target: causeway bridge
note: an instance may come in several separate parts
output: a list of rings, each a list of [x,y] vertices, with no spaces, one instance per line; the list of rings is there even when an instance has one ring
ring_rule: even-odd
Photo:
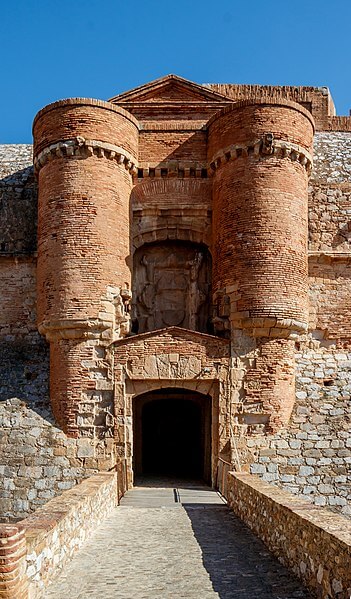
[[[222,493],[195,481],[171,479],[140,478],[133,488],[126,490],[117,472],[109,472],[96,474],[51,500],[20,522],[0,524],[0,599],[118,599],[204,599],[208,598],[263,599],[349,599],[351,586],[351,531],[346,518],[301,499],[250,474],[229,471],[229,464],[219,481]]]
[[[300,583],[269,551],[227,506],[223,498],[215,491],[200,484],[175,481],[161,482],[144,481],[140,485],[127,492],[119,507],[114,509],[107,520],[99,527],[66,569],[46,591],[45,599],[61,599],[66,596],[75,599],[167,599],[179,598],[190,599],[230,598],[245,599],[306,599],[310,596]]]

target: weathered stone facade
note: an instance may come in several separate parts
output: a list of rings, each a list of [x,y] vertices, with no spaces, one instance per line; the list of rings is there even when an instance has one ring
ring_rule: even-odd
[[[238,516],[264,541],[265,545],[309,587],[315,597],[348,599],[351,591],[350,531],[345,528],[345,519],[339,515],[330,513],[330,511],[306,504],[303,500],[294,498],[287,492],[273,487],[251,475],[239,473],[228,473],[228,502]]]
[[[350,225],[351,117],[335,117],[332,100],[327,89],[222,85],[201,86],[171,75],[106,101],[84,99],[63,100],[45,107],[34,120],[34,168],[31,146],[0,146],[0,263],[3,285],[0,293],[1,407],[1,509],[4,520],[18,519],[94,472],[116,469],[125,486],[133,484],[133,474],[146,472],[154,452],[189,464],[196,453],[196,473],[216,485],[220,459],[348,516],[350,512],[350,394],[351,382]],[[186,431],[185,421],[194,428],[193,442]],[[154,471],[167,467],[155,458]],[[166,434],[158,432],[164,413]],[[151,436],[159,439],[159,449],[151,442]]]
[[[7,599],[23,599],[43,597],[47,586],[58,573],[62,571],[78,550],[118,503],[117,488],[116,473],[99,473],[84,481],[73,490],[63,492],[61,496],[49,501],[32,515],[15,525],[0,524],[0,545],[1,549],[0,576],[0,595]]]

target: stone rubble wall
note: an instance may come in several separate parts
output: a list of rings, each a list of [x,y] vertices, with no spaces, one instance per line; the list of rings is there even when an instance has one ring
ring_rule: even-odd
[[[351,132],[316,132],[314,139],[314,162],[311,180],[312,184],[320,183],[327,184],[341,184],[350,182],[351,168]]]
[[[15,145],[0,145],[0,255],[10,255],[31,254],[36,251],[37,204],[37,187],[34,175],[32,151],[32,145],[17,144]]]
[[[100,523],[107,518],[109,514],[118,503],[117,490],[117,477],[115,473],[101,473],[93,476],[73,489],[50,501],[27,518],[19,522],[16,526],[0,525],[0,549],[5,546],[5,561],[0,564],[0,591],[5,599],[35,599],[43,596],[46,587],[74,556],[77,551]]]
[[[334,133],[323,132],[315,134],[314,145],[314,166],[310,180],[309,215],[310,285],[312,316],[310,324],[310,331],[315,327],[320,328],[313,318],[313,313],[319,301],[319,296],[325,294],[324,288],[331,287],[335,292],[335,296],[342,297],[344,288],[349,286],[350,273],[348,261],[351,255],[350,249],[351,229],[350,217],[351,211],[350,197],[351,189],[350,179],[351,167],[351,133],[342,132]],[[341,306],[332,301],[332,307],[328,307],[326,301],[321,310],[336,317],[338,310]]]
[[[73,487],[98,470],[98,461],[93,457],[87,457],[87,439],[70,439],[54,425],[48,404],[39,410],[37,405],[31,408],[19,399],[14,398],[0,403],[0,425],[1,429],[0,446],[1,457],[0,472],[0,505],[1,521],[10,522],[24,518],[56,496]]]
[[[307,344],[296,353],[297,374],[296,383],[296,401],[288,429],[270,437],[256,436],[246,440],[247,445],[252,454],[251,473],[259,475],[264,480],[280,486],[293,494],[302,496],[306,499],[320,506],[325,506],[346,516],[351,516],[351,443],[350,435],[351,419],[350,393],[351,389],[351,352],[349,348],[344,350],[321,347],[309,348]]]
[[[351,531],[347,521],[342,517],[322,508],[311,505],[285,491],[270,485],[248,474],[230,472],[228,476],[228,503],[233,510],[263,541],[285,566],[289,567],[317,597],[333,599],[349,599],[351,591]]]

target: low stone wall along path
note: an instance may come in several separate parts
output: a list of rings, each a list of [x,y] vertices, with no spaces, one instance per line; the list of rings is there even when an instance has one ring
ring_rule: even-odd
[[[273,558],[267,549],[229,509],[219,494],[206,486],[175,481],[164,481],[140,480],[135,488],[127,493],[119,506],[84,546],[66,569],[45,592],[45,599],[61,599],[66,596],[72,599],[202,599],[218,597],[222,599],[309,599],[309,594],[291,574]]]

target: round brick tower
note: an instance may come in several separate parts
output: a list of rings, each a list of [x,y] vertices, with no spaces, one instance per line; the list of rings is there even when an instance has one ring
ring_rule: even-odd
[[[88,99],[68,99],[49,105],[39,112],[34,121],[34,164],[38,175],[39,197],[38,222],[38,327],[51,343],[51,399],[56,419],[69,434],[78,435],[79,403],[82,399],[81,389],[85,390],[83,400],[87,401],[96,387],[93,374],[98,368],[92,364],[99,353],[93,350],[87,339],[111,339],[119,335],[126,322],[124,315],[130,287],[129,197],[132,186],[132,175],[136,169],[138,145],[138,124],[134,117],[122,109],[107,102]],[[95,430],[97,419],[87,419],[87,426]],[[109,369],[100,364],[100,371]]]
[[[308,324],[308,263],[307,259],[308,207],[307,183],[312,160],[311,156],[314,127],[311,115],[300,105],[286,101],[255,101],[241,101],[225,108],[211,119],[208,128],[208,158],[213,174],[213,274],[214,304],[218,306],[219,315],[226,301],[226,314],[230,317],[233,346],[242,358],[243,383],[240,422],[248,427],[248,431],[264,425],[265,432],[274,432],[288,423],[295,399],[294,341],[288,337],[306,331]],[[238,341],[241,328],[241,345],[252,349],[248,352],[238,350]]]
[[[308,326],[307,213],[307,187],[314,129],[311,114],[298,104],[286,101],[255,101],[239,102],[224,109],[209,121],[208,157],[213,171],[214,291],[231,297],[231,321],[236,328],[245,328],[252,335],[260,337],[285,337],[292,331],[303,332]]]

